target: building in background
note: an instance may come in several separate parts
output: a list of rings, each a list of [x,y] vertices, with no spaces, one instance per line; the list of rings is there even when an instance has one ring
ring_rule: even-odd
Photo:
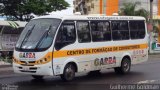
[[[81,12],[83,14],[99,14],[112,15],[114,13],[118,13],[119,10],[121,10],[119,9],[123,7],[123,3],[132,2],[134,2],[132,3],[139,1],[137,2],[141,2],[141,5],[137,8],[143,8],[149,11],[150,9],[150,0],[75,0],[73,1],[74,7],[73,13],[74,12]],[[153,5],[153,15],[160,15],[160,0],[154,0]]]
[[[72,12],[81,12],[83,14],[101,14],[112,15],[110,14],[114,13],[118,12],[118,5],[119,7],[118,2],[118,0],[75,0],[73,1],[74,7],[74,11]]]

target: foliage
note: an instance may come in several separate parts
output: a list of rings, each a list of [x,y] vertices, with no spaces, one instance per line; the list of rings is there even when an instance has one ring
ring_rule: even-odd
[[[137,9],[139,8],[135,8],[140,5],[142,4],[140,2],[136,2],[134,3],[124,3],[122,8],[120,10],[119,14],[121,15],[134,16],[142,16],[146,18],[146,21],[149,15],[149,12],[143,8]]]
[[[154,20],[153,24],[154,22],[153,28],[153,32],[158,33],[160,32],[160,20],[156,19],[157,20]]]
[[[12,20],[14,20],[27,21],[31,19],[31,14],[40,15],[44,15],[49,13],[49,12],[65,9],[70,6],[69,5],[65,0],[2,0],[0,3],[3,3],[3,6],[0,6],[0,14],[3,15],[7,16],[8,17]]]

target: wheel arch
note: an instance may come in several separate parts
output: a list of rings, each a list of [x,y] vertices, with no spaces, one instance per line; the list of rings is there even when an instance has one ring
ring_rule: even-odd
[[[74,62],[68,62],[65,66],[68,64],[72,64],[75,68],[75,72],[78,72],[78,68],[76,63]]]
[[[122,62],[126,57],[130,62],[131,64],[132,62],[131,55],[127,54],[126,54],[124,55],[123,56],[121,62],[122,64]]]
[[[130,53],[129,52],[125,53],[122,55],[121,61],[121,63],[124,58],[128,58],[130,61],[131,62],[132,62],[132,58]]]
[[[78,72],[78,65],[77,60],[73,59],[69,59],[64,62],[62,71],[61,71],[63,75],[63,73],[64,69],[67,64],[73,64],[74,65],[76,70],[74,71],[77,72]]]

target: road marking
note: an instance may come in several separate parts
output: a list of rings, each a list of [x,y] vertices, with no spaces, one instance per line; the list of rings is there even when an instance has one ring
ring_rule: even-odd
[[[144,81],[139,81],[138,84],[144,84],[153,83],[159,80],[146,80]]]

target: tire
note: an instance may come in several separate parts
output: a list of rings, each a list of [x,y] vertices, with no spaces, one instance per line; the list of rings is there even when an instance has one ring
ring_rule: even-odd
[[[36,75],[32,75],[32,76],[34,79],[39,80],[43,79],[44,76]]]
[[[126,74],[130,72],[131,67],[131,63],[130,59],[126,58],[124,58],[121,63],[121,67],[118,67],[114,68],[115,72],[118,74]]]
[[[64,81],[72,81],[74,79],[75,75],[75,66],[72,64],[67,64],[64,69],[62,76],[61,74],[61,79]]]

